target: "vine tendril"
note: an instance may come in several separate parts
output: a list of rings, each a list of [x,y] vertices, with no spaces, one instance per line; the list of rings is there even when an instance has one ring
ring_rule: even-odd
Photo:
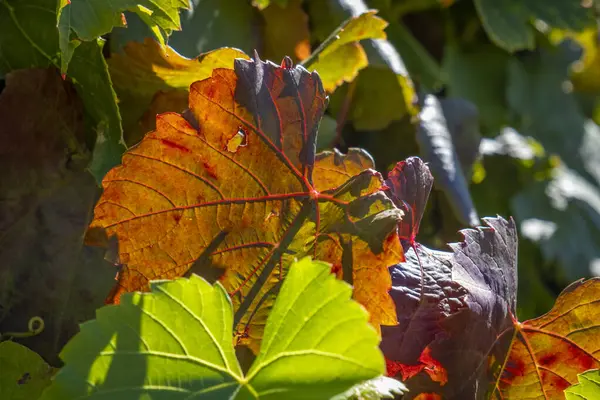
[[[38,316],[34,316],[29,320],[28,325],[28,332],[10,332],[0,333],[0,340],[10,338],[23,338],[28,337],[35,336],[39,334],[44,330],[45,324],[43,319]]]

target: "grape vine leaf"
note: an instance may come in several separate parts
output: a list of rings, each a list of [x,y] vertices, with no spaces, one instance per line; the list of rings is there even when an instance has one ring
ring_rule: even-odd
[[[600,279],[595,278],[587,280],[580,280],[570,285],[559,295],[553,308],[546,314],[538,318],[515,324],[509,356],[505,362],[503,371],[496,384],[495,392],[496,398],[510,399],[536,396],[542,398],[555,399],[564,398],[563,391],[573,384],[577,383],[578,375],[587,370],[600,368],[600,344],[597,339],[597,334],[600,329]]]
[[[508,51],[512,52],[520,50],[531,49],[535,48],[534,31],[531,21],[541,20],[549,26],[555,28],[578,32],[582,31],[587,27],[595,25],[591,7],[584,7],[579,0],[557,0],[541,3],[533,1],[505,0],[474,0],[477,11],[482,21],[484,28],[492,42]]]
[[[102,54],[103,40],[96,40],[82,43],[75,48],[71,66],[66,75],[75,85],[79,96],[83,101],[92,126],[87,130],[92,134],[86,140],[95,144],[89,168],[99,183],[107,171],[118,163],[125,147],[122,137],[121,118],[105,60]],[[59,56],[59,37],[56,27],[56,0],[43,0],[21,1],[8,0],[0,2],[0,51],[0,76],[14,70],[32,68],[46,68],[50,66],[60,67]]]
[[[272,299],[292,259],[307,254],[332,263],[340,276],[354,285],[356,299],[368,309],[374,326],[396,323],[395,309],[388,292],[392,282],[386,268],[404,258],[396,233],[396,226],[402,215],[382,190],[383,180],[377,171],[367,169],[348,179],[342,175],[327,185],[316,186],[314,175],[323,159],[315,156],[316,131],[328,99],[317,75],[284,59],[282,66],[259,60],[256,54],[253,61],[235,59],[234,69],[216,68],[211,77],[191,85],[188,119],[176,113],[161,114],[157,119],[157,130],[146,135],[140,144],[124,154],[123,165],[112,170],[103,181],[104,192],[96,207],[88,237],[89,243],[99,243],[98,229],[119,238],[119,260],[127,266],[119,274],[119,283],[111,297],[115,301],[122,292],[146,289],[149,280],[181,276],[189,271],[204,274],[222,267],[221,282],[231,295],[236,313],[236,328],[241,342],[257,349]]]
[[[564,391],[566,400],[592,400],[600,397],[600,370],[596,369],[587,371],[578,375],[578,383],[572,385]]]
[[[181,29],[179,11],[189,7],[189,0],[142,0],[138,1],[124,0],[103,1],[83,0],[60,0],[57,9],[57,20],[59,36],[59,42],[61,53],[61,71],[65,74],[74,51],[80,41],[94,41],[99,37],[112,31],[113,27],[126,26],[126,22],[123,12],[127,10],[136,12],[140,17],[151,29],[157,39],[162,45],[166,45],[166,40],[171,31]],[[76,38],[71,37],[72,32],[76,33]]]
[[[359,71],[368,65],[367,53],[358,42],[365,39],[386,39],[384,30],[387,25],[386,21],[376,16],[376,11],[367,11],[357,16],[352,17],[344,22],[324,40],[321,46],[302,64],[309,70],[316,70],[323,81],[324,88],[331,93],[344,82],[350,82],[355,79]],[[345,61],[340,64],[340,60]]]
[[[351,299],[351,287],[333,277],[328,264],[311,260],[307,257],[291,265],[266,325],[263,346],[248,372],[244,375],[236,357],[232,343],[234,310],[225,288],[218,282],[213,286],[196,275],[171,281],[152,282],[150,293],[123,294],[120,305],[99,308],[96,319],[83,324],[80,333],[65,347],[61,355],[66,363],[42,398],[46,400],[72,398],[96,398],[108,396],[115,399],[127,399],[141,396],[164,397],[179,399],[198,397],[241,399],[306,399],[328,399],[358,383],[382,375],[384,367],[383,357],[377,346],[379,338],[367,322],[368,316],[364,309]]]
[[[516,302],[516,229],[513,219],[508,221],[501,218],[484,218],[485,226],[461,231],[464,237],[464,242],[451,244],[452,252],[443,252],[428,249],[421,245],[417,245],[406,253],[407,262],[391,267],[393,287],[391,293],[397,307],[399,326],[383,327],[381,347],[388,362],[409,379],[405,381],[410,393],[436,393],[444,398],[477,398],[483,396],[493,382],[510,343],[505,334],[512,331]],[[495,341],[499,334],[503,340]],[[395,363],[403,364],[399,368]]]
[[[0,142],[0,168],[2,175],[0,182],[0,333],[13,332],[26,332],[29,320],[36,316],[43,319],[45,327],[40,334],[16,339],[53,364],[58,363],[58,352],[71,336],[77,332],[78,324],[93,316],[93,310],[102,305],[106,294],[114,283],[114,271],[104,259],[104,252],[100,249],[83,246],[83,236],[90,221],[93,206],[101,191],[86,167],[91,155],[85,141],[84,106],[71,83],[63,80],[56,68],[15,70],[6,76],[6,86],[0,95]]]
[[[145,133],[155,129],[156,115],[167,111],[180,112],[187,108],[189,88],[192,83],[209,77],[215,68],[232,68],[235,58],[249,58],[246,54],[234,48],[223,48],[202,54],[193,60],[181,56],[169,46],[162,47],[154,40],[147,38],[143,43],[131,42],[125,46],[123,53],[115,53],[108,61],[111,78],[120,101],[119,106],[124,117],[123,124],[127,143],[134,144],[140,141]]]
[[[51,379],[56,370],[48,365],[40,356],[26,347],[12,341],[4,341],[0,343],[0,373],[0,397],[4,399],[17,400],[25,400],[38,399],[46,387],[51,383]]]

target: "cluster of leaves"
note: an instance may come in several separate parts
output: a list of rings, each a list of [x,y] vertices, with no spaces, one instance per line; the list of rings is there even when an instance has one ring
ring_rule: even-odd
[[[519,274],[530,295],[520,302],[521,316],[548,310],[558,289],[568,280],[592,274],[598,252],[599,219],[595,69],[597,46],[593,6],[569,0],[541,8],[515,1],[299,1],[168,1],[0,0],[0,74],[6,78],[0,101],[2,116],[0,162],[5,172],[0,187],[0,332],[3,338],[16,338],[58,367],[57,353],[103,301],[116,305],[101,308],[60,353],[64,366],[42,398],[92,397],[118,393],[125,398],[147,395],[182,397],[208,395],[220,397],[363,398],[402,394],[403,385],[380,376],[384,371],[404,381],[409,391],[403,398],[561,398],[591,391],[600,361],[594,335],[599,325],[600,280],[579,281],[565,289],[548,315],[522,323],[517,320],[517,229],[513,219],[485,218],[485,226],[461,231],[464,238],[447,252],[427,249],[415,236],[432,247],[453,239],[458,227],[479,225],[478,214],[514,213],[526,239]],[[37,398],[56,371],[28,349],[6,340],[0,344],[0,367],[7,370],[0,392],[14,398]],[[351,146],[363,146],[376,156],[380,171],[391,170],[385,181],[368,152]],[[416,152],[429,163],[433,175],[419,157],[395,162]],[[268,59],[283,59],[280,65],[261,61],[253,49]],[[436,189],[429,207],[425,207],[436,176]],[[331,276],[353,284],[351,289]]]

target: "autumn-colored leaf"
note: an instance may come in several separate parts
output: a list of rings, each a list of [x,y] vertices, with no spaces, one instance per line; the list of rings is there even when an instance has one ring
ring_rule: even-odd
[[[356,77],[359,71],[368,65],[368,60],[364,49],[358,42],[365,39],[386,39],[384,30],[388,23],[375,15],[377,11],[368,11],[358,16],[349,19],[327,38],[319,48],[315,50],[314,54],[304,62],[306,68],[317,71],[322,78],[325,89],[331,92],[344,82],[350,82]]]
[[[316,131],[328,99],[318,76],[284,58],[281,66],[260,61],[256,55],[254,61],[235,60],[234,69],[216,68],[210,77],[191,85],[188,118],[171,112],[157,117],[157,130],[149,134],[123,157],[123,165],[112,170],[103,181],[104,193],[97,205],[88,238],[92,242],[97,228],[103,228],[108,236],[118,236],[120,262],[127,265],[120,274],[116,298],[122,292],[147,289],[149,280],[181,276],[189,271],[207,275],[217,267],[225,270],[220,280],[230,294],[236,311],[235,323],[239,340],[256,350],[274,294],[293,259],[308,254],[340,266],[342,277],[355,285],[355,298],[368,309],[373,324],[395,323],[395,310],[388,293],[391,283],[386,267],[404,258],[395,231],[402,214],[382,191],[383,179],[375,170],[367,169],[351,177],[316,185],[313,173],[327,164],[327,156],[315,156]]]
[[[193,60],[181,56],[170,47],[162,47],[154,40],[147,38],[143,43],[131,42],[126,45],[123,53],[115,53],[108,61],[111,77],[120,102],[126,139],[129,144],[136,144],[146,132],[155,129],[156,115],[168,111],[181,112],[187,105],[189,88],[192,83],[209,77],[215,68],[232,68],[235,58],[248,58],[246,54],[234,48],[221,48],[201,55]]]
[[[563,391],[571,385],[578,382],[577,375],[587,370],[600,368],[600,342],[597,337],[600,330],[600,279],[594,278],[585,281],[581,280],[572,284],[561,293],[551,311],[541,317],[521,323],[516,323],[509,355],[495,388],[496,398],[507,399],[537,398],[546,399],[564,399]]]

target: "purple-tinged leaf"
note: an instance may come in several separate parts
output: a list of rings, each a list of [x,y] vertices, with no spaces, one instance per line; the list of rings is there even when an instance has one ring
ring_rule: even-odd
[[[395,204],[404,211],[405,215],[398,227],[398,233],[400,238],[403,242],[404,249],[406,252],[409,246],[414,245],[414,241],[419,230],[420,224],[425,208],[433,183],[433,177],[426,164],[418,157],[410,157],[405,160],[396,164],[392,171],[388,174],[388,179],[384,182],[389,189],[388,193]]]
[[[429,373],[419,373],[405,382],[411,394],[427,393],[438,393],[442,398],[459,399],[483,398],[499,373],[500,365],[506,357],[513,327],[516,301],[516,271],[517,235],[514,221],[498,218],[484,218],[485,226],[461,231],[465,240],[450,245],[453,252],[432,251],[420,246],[416,247],[419,257],[412,251],[406,253],[406,262],[390,268],[393,284],[391,295],[397,307],[400,325],[383,329],[381,347],[388,361],[411,366],[418,365],[420,356],[425,349],[429,349],[431,357],[448,373],[447,383],[432,380]]]

